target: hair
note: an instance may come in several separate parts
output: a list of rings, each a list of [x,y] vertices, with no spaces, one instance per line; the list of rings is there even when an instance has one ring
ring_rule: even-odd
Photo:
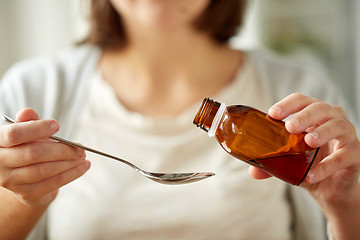
[[[211,0],[205,11],[194,21],[194,28],[207,34],[216,42],[222,44],[228,42],[229,39],[237,33],[238,27],[242,25],[246,6],[246,0]],[[88,34],[80,44],[90,43],[98,46],[103,49],[107,49],[122,48],[126,46],[127,42],[126,32],[122,22],[121,17],[112,5],[109,0],[91,0],[90,11],[90,29]]]

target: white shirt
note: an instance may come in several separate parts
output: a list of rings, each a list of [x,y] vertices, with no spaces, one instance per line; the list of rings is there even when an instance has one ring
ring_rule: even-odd
[[[86,237],[100,238],[100,234],[107,234],[100,229],[106,229],[109,239],[111,234],[138,234],[162,234],[161,229],[165,228],[164,234],[179,233],[185,234],[192,232],[192,237],[205,237],[211,235],[214,239],[228,232],[229,238],[236,234],[236,238],[240,238],[239,232],[247,236],[253,232],[262,236],[263,226],[274,225],[281,237],[288,236],[289,231],[293,239],[326,239],[324,219],[316,203],[304,189],[287,185],[276,179],[257,181],[250,178],[247,174],[247,165],[231,157],[220,148],[214,139],[209,139],[203,131],[190,124],[200,104],[195,105],[175,119],[159,119],[155,121],[125,110],[119,102],[115,101],[111,91],[101,79],[96,78],[96,68],[101,51],[96,46],[84,45],[79,47],[71,48],[57,54],[23,61],[11,68],[4,76],[0,84],[0,113],[14,117],[17,111],[25,107],[33,107],[41,118],[56,118],[61,124],[59,136],[76,140],[82,143],[119,156],[133,162],[146,170],[157,171],[214,171],[217,175],[201,182],[180,186],[164,186],[144,178],[128,167],[120,163],[88,154],[93,166],[83,177],[61,189],[61,194],[35,228],[29,239],[45,239],[47,235],[69,237],[74,229],[78,235],[75,239]],[[235,82],[212,98],[231,104],[241,104],[253,106],[266,111],[268,106],[293,92],[299,92],[349,109],[334,86],[324,78],[307,69],[262,52],[255,51],[246,54],[254,72],[250,75],[258,82],[248,88],[249,81],[241,81],[244,77],[239,74]],[[90,95],[97,83],[100,87],[96,97]],[[179,197],[189,192],[187,200]],[[95,116],[90,121],[86,121],[86,116]],[[170,237],[157,235],[158,239]],[[255,205],[247,205],[251,199]],[[267,189],[274,188],[274,194]],[[118,181],[109,181],[109,177]],[[110,207],[114,201],[120,201]],[[167,221],[161,219],[166,215]],[[192,226],[194,231],[188,231]],[[261,86],[262,93],[257,86]],[[102,104],[105,100],[109,104]]]
[[[192,122],[200,103],[193,106],[176,118],[166,119],[152,119],[129,111],[121,105],[110,87],[98,73],[92,83],[90,94],[81,112],[81,119],[72,138],[84,144],[124,158],[146,170],[158,172],[178,172],[211,171],[217,175],[201,182],[178,186],[161,185],[145,178],[127,166],[109,159],[89,154],[88,159],[92,160],[92,167],[83,177],[63,188],[49,210],[48,227],[49,239],[155,239],[285,239],[290,239],[290,227],[291,221],[289,204],[285,198],[287,184],[275,179],[258,182],[248,175],[248,166],[224,152],[214,139],[209,139],[206,133],[194,126]],[[234,82],[213,98],[231,102],[244,103],[265,109],[269,107],[269,102],[255,73],[252,64],[247,62],[244,71],[240,71]],[[260,97],[254,98],[255,93]]]

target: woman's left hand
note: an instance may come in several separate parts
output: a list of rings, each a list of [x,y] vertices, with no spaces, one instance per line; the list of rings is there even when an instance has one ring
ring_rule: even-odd
[[[360,186],[359,182],[360,162],[360,143],[357,137],[355,128],[347,118],[342,107],[331,105],[298,93],[294,93],[280,101],[270,108],[268,113],[273,118],[282,120],[292,115],[285,123],[286,128],[290,133],[295,134],[306,132],[305,141],[308,145],[314,148],[320,147],[318,155],[302,186],[307,189],[317,201],[322,208],[332,226],[333,233],[337,230],[344,230],[341,225],[347,224],[357,228],[359,232],[355,237],[360,237],[360,223],[359,225],[360,211],[358,205],[360,201]],[[254,178],[260,179],[269,177],[269,175],[251,166],[250,173]],[[336,239],[347,239],[344,235],[340,235],[334,234]]]

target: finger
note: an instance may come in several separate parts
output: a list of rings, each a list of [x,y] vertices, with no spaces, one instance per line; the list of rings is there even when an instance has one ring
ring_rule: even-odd
[[[354,151],[350,151],[344,148],[341,148],[332,154],[328,156],[325,158],[310,170],[305,180],[307,183],[312,184],[317,183],[334,174],[338,171],[347,168],[352,165],[355,164],[351,161],[346,161],[346,159],[356,159],[359,157],[357,156],[352,156]]]
[[[38,163],[65,160],[77,159],[81,158],[85,155],[85,151],[81,149],[66,145],[62,143],[41,141],[33,142],[27,144],[23,144],[12,148],[5,148],[0,151],[0,157],[6,166],[10,168],[15,168],[22,167]]]
[[[16,190],[13,190],[26,202],[33,202],[38,199],[40,199],[44,196],[50,193],[55,192],[61,187],[69,183],[82,176],[90,167],[90,162],[86,160],[72,168],[64,172],[62,172],[54,176],[39,182],[30,184],[22,185],[18,186]]]
[[[342,112],[339,107],[336,107],[323,102],[315,102],[310,104],[294,115],[290,119],[286,121],[285,125],[288,131],[293,134],[298,134],[305,131],[311,127],[320,125],[331,119],[336,118],[344,118],[343,110]]]
[[[337,147],[340,148],[346,144],[356,139],[356,131],[354,127],[350,122],[345,119],[332,119],[314,129],[310,132],[305,135],[305,142],[311,147],[315,148],[320,147],[330,141],[334,139],[338,140]]]
[[[294,113],[295,113],[301,110],[310,104],[315,102],[319,100],[315,99],[314,99],[302,94],[298,93],[293,93],[283,99],[275,104],[269,109],[268,113],[270,117],[280,120],[282,120]]]
[[[39,116],[38,115],[33,109],[29,108],[25,108],[17,113],[16,118],[17,121],[20,122],[30,121],[35,120],[39,120]]]
[[[251,176],[256,179],[266,179],[273,176],[271,176],[271,175],[258,168],[251,166],[250,165],[249,172],[250,176]]]
[[[38,120],[36,121],[32,121],[10,124],[4,125],[0,127],[0,147],[12,147],[21,144],[42,139],[47,138],[52,135],[56,133],[59,129],[59,123],[55,120]]]
[[[35,183],[56,175],[60,173],[70,169],[76,166],[86,159],[84,154],[84,157],[79,159],[73,160],[60,161],[46,162],[34,164],[29,166],[20,168],[12,169],[9,175],[10,182],[14,185],[20,185],[24,184]]]

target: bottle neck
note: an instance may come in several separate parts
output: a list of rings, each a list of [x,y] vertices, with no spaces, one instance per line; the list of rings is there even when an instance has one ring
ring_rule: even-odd
[[[193,123],[198,127],[199,127],[208,133],[209,137],[213,137],[219,124],[223,114],[227,106],[223,103],[220,104],[220,103],[212,100],[206,97],[203,101],[201,106],[197,114],[194,119]]]
[[[214,137],[215,135],[215,133],[218,127],[223,115],[226,108],[226,105],[223,103],[221,103],[220,107],[219,107],[217,112],[214,118],[210,128],[208,132],[208,136],[210,137]]]

